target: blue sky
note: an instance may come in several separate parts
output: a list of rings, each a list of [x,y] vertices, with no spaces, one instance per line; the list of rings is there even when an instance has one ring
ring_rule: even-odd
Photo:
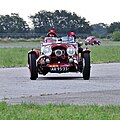
[[[30,20],[28,18],[29,15],[33,15],[39,11],[42,10],[52,11],[57,10],[66,10],[69,12],[74,12],[78,15],[86,18],[86,21],[90,21],[91,24],[99,23],[102,22],[108,24],[112,23],[113,22],[120,22],[120,16],[119,11],[120,13],[120,6],[119,8],[120,2],[120,0],[49,0],[51,1],[47,0],[0,0],[0,15],[3,15],[13,13],[19,13],[20,17],[21,17],[28,22],[30,22]]]

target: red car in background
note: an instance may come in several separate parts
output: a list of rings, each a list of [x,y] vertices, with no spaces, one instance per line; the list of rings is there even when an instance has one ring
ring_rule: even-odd
[[[96,45],[94,44],[100,45],[101,43],[99,39],[98,39],[94,36],[90,36],[88,37],[87,37],[85,41],[85,45]]]
[[[83,73],[83,79],[85,80],[89,80],[90,76],[90,51],[88,48],[84,48],[82,53],[78,53],[78,44],[74,38],[75,37],[69,37],[68,36],[59,38],[53,37],[46,37],[41,45],[40,51],[38,50],[33,49],[28,52],[28,67],[30,71],[30,78],[31,80],[35,80],[38,78],[38,74],[46,75],[48,72],[53,73],[57,73],[74,72],[78,72]],[[82,55],[79,55],[80,54]]]

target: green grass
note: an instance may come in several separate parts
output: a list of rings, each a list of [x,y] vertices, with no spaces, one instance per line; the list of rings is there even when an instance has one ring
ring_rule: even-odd
[[[27,64],[27,53],[29,50],[29,48],[0,48],[0,67],[11,67],[26,66]]]
[[[119,120],[120,118],[120,106],[111,106],[113,105],[108,106],[88,105],[84,106],[74,105],[63,105],[65,104],[55,105],[52,104],[44,105],[26,104],[10,105],[3,102],[0,102],[0,120]],[[7,67],[26,66],[27,64],[27,54],[30,49],[31,48],[0,48],[0,67]],[[120,62],[120,46],[89,46],[89,48],[91,51],[91,63],[101,63],[116,62]]]
[[[19,42],[15,41],[17,42],[11,42],[7,41],[7,42],[2,41],[1,43],[0,41],[0,45],[4,45],[9,44],[13,45],[16,44],[14,45],[18,44],[16,45],[20,44],[24,45],[22,44],[38,44],[36,45],[40,44],[40,41],[36,42],[37,41],[33,42],[26,42],[28,41],[24,42],[19,41],[21,42],[17,41]]]
[[[61,104],[57,105],[51,104],[43,105],[27,104],[9,105],[3,102],[1,102],[0,105],[0,120],[119,120],[120,118],[120,106],[104,106],[92,105],[82,106],[76,105],[72,105],[66,104],[68,105]]]
[[[0,67],[16,67],[27,66],[27,54],[30,49],[31,48],[0,48]],[[105,63],[120,62],[120,46],[89,46],[89,48],[91,51],[91,63]]]
[[[92,46],[88,48],[91,50],[91,63],[109,63],[116,62],[120,62],[120,46]]]

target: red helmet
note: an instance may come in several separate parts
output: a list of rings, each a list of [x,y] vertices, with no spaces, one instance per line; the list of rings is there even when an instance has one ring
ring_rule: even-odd
[[[56,31],[53,29],[52,29],[50,30],[49,31],[47,35],[48,37],[50,34],[54,35],[54,37],[58,36],[56,35]]]
[[[70,36],[76,36],[74,32],[70,32],[69,35]]]
[[[69,34],[69,36],[73,36],[75,40],[76,38],[76,34],[75,33],[71,31]]]
[[[55,34],[56,34],[56,31],[53,29],[52,29],[48,31],[50,32],[48,33]]]

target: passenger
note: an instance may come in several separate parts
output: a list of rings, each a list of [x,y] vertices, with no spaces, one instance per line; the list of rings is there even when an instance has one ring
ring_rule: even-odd
[[[80,72],[82,72],[83,68],[83,60],[82,62],[83,54],[83,48],[82,48],[80,43],[76,41],[76,34],[75,33],[71,31],[69,34],[69,36],[73,36],[75,40],[78,45],[78,52],[79,58],[81,55],[81,58],[79,60],[79,64]]]
[[[71,31],[69,34],[69,36],[73,36],[76,42],[76,36],[75,32]],[[81,46],[77,41],[78,45],[78,53],[82,53],[83,49],[82,47],[81,49]]]
[[[71,31],[69,34],[69,36],[75,37],[73,38],[76,39],[76,34],[75,33]]]

